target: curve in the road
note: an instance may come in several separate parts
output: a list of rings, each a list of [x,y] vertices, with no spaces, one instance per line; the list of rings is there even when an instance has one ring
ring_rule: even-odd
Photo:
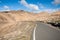
[[[37,25],[36,29],[35,27],[33,32],[33,36],[32,40],[60,40],[60,31],[53,28],[48,25],[47,25],[43,23],[38,22]]]

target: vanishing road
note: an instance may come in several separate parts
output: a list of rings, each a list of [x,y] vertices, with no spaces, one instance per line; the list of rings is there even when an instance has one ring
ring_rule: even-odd
[[[32,40],[60,40],[60,30],[58,30],[54,28],[50,27],[50,26],[43,23],[38,22],[37,25],[37,26],[34,30],[32,34],[33,34]]]

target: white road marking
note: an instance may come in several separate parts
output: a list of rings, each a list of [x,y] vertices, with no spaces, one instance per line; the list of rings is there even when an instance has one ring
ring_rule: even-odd
[[[37,24],[36,25],[35,29],[34,27],[33,36],[33,40],[36,40],[35,36]]]

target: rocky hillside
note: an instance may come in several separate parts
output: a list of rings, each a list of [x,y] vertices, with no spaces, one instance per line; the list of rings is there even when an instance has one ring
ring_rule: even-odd
[[[30,40],[31,32],[35,26],[36,27],[37,27],[36,24],[37,26],[36,21],[47,22],[53,22],[57,20],[60,20],[60,12],[55,12],[51,14],[49,14],[46,12],[42,12],[37,14],[29,12],[26,12],[22,10],[20,11],[8,11],[0,12],[0,40]]]
[[[49,22],[56,22],[56,21],[60,22],[60,11],[54,12],[50,14],[51,13],[45,12],[35,13],[23,11],[24,10],[21,10],[17,11],[8,11],[0,12],[0,21],[3,22],[11,22],[24,21],[37,21],[46,22],[44,23]]]
[[[60,21],[60,12],[59,11],[57,12],[52,13],[50,17],[52,22],[55,22]]]
[[[19,21],[17,22],[8,22],[4,23],[6,22],[0,23],[0,40],[30,40],[31,36],[31,33],[34,27],[36,27],[37,23],[36,25],[36,22],[32,22],[32,21],[29,22],[25,21],[27,22]]]
[[[0,12],[0,18],[2,22],[2,18],[5,22],[6,20],[11,22],[12,21],[44,21],[48,19],[48,16],[51,15],[46,12],[42,12],[37,14],[36,13],[32,13],[23,11],[7,11],[3,12]]]

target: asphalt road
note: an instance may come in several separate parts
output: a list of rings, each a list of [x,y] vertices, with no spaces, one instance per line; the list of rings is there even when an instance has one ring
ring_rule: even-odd
[[[35,27],[33,32],[32,34],[33,38],[32,36],[31,40],[60,40],[60,31],[51,27],[50,26],[43,23],[38,22],[37,25],[36,29]]]

